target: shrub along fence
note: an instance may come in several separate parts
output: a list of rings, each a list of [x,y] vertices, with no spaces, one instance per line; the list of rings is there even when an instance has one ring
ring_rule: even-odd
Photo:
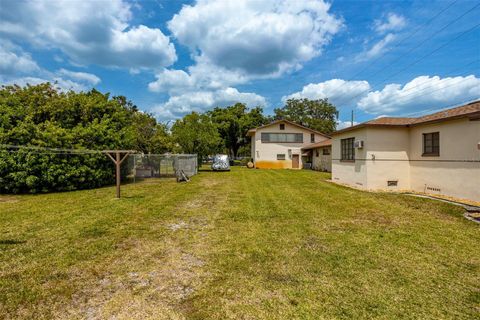
[[[103,150],[63,149],[4,145],[0,145],[0,193],[39,193],[57,191],[67,191],[96,188],[102,186],[115,184],[116,178],[116,166]],[[158,155],[130,154],[120,167],[120,175],[122,180],[152,177],[175,177],[177,171],[182,170],[189,178],[197,173],[197,155]],[[110,153],[116,151],[111,149]]]

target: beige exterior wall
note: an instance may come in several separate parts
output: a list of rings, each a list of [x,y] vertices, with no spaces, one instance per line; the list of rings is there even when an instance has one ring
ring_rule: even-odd
[[[409,190],[451,196],[457,198],[480,201],[480,152],[478,145],[480,141],[480,121],[470,121],[466,119],[462,119],[406,128],[385,127],[379,128],[367,127],[333,136],[332,149],[332,177],[334,181],[370,190]],[[364,149],[355,149],[355,162],[341,162],[340,140],[351,137],[355,137],[355,141],[364,140]],[[439,132],[440,138],[440,157],[422,157],[423,147],[423,133]],[[399,181],[396,187],[387,185],[387,181]]]
[[[361,128],[357,130],[340,134],[333,137],[332,142],[332,181],[350,185],[361,188],[367,188],[367,173],[366,162],[361,160],[357,160],[353,162],[344,162],[340,161],[341,157],[341,139],[355,137],[356,140],[361,140],[366,141],[367,136],[367,132],[366,128]],[[362,150],[356,150],[355,157],[359,159],[365,159],[365,153],[366,147]]]
[[[312,150],[312,169],[316,170],[323,171],[331,172],[332,163],[331,158],[331,146],[327,146],[323,147],[320,147]],[[328,155],[324,155],[323,152],[325,148],[330,154]],[[318,151],[318,155],[317,157],[317,153]]]
[[[254,136],[252,138],[252,156],[256,168],[283,169],[288,169],[292,168],[292,155],[299,155],[299,170],[303,167],[301,152],[301,148],[311,144],[311,131],[286,123],[285,123],[285,130],[279,130],[279,123],[276,123],[269,126],[257,129]],[[261,133],[303,133],[303,143],[262,143],[261,138]],[[328,139],[320,134],[315,134],[315,142],[319,142]],[[277,154],[285,154],[285,160],[277,160]]]
[[[367,140],[364,141],[365,156],[365,160],[367,168],[367,188],[373,190],[406,190],[410,189],[410,169],[408,152],[409,146],[409,133],[407,128],[398,128],[367,128]],[[398,186],[388,186],[388,181],[396,181]]]
[[[411,182],[412,190],[434,194],[439,194],[480,201],[480,151],[477,146],[480,141],[480,121],[470,121],[466,119],[460,119],[451,121],[412,127],[410,131],[410,161],[412,181]],[[440,148],[440,155],[436,157],[422,157],[423,145],[423,134],[431,132],[439,132]]]

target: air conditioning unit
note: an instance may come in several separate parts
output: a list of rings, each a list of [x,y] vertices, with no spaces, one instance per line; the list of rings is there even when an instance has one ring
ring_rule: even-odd
[[[361,141],[355,141],[354,143],[354,147],[360,149],[364,147],[364,141],[360,140]]]

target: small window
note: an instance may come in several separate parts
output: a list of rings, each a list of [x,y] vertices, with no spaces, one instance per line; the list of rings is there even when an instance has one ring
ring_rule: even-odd
[[[423,152],[422,156],[439,156],[439,132],[434,132],[432,133],[424,133],[423,136]]]
[[[316,149],[316,157],[319,157],[319,151],[320,150]]]
[[[348,138],[346,139],[341,139],[341,160],[346,161],[351,161],[355,160],[355,155],[354,142],[355,138]]]
[[[387,181],[387,186],[398,186],[398,180],[389,180],[391,181]]]
[[[286,155],[284,154],[277,154],[277,160],[285,160],[286,159]]]
[[[323,155],[330,155],[330,149],[328,148],[323,148]]]
[[[280,129],[281,130],[285,130],[285,123],[284,125],[283,123],[279,125]]]
[[[313,143],[315,142],[315,134],[312,133],[310,139],[312,144]]]

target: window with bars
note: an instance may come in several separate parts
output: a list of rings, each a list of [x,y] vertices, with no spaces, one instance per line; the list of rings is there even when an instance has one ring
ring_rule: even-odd
[[[439,156],[439,132],[434,132],[432,133],[424,133],[423,136],[423,152],[422,156]]]
[[[328,148],[323,148],[323,155],[330,155],[330,149]]]
[[[355,160],[355,155],[354,142],[355,138],[348,138],[346,139],[341,139],[341,160],[344,160],[351,161]]]
[[[286,160],[286,155],[284,154],[277,154],[277,160]]]
[[[315,134],[312,133],[310,137],[310,142],[313,143],[315,142]]]
[[[261,142],[264,143],[303,143],[303,134],[301,133],[261,133]]]

